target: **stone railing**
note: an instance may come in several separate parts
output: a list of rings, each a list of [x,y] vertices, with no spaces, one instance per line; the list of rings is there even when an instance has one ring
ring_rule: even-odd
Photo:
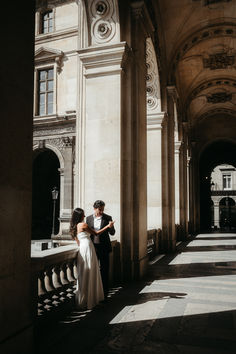
[[[59,311],[64,307],[72,303],[76,286],[77,273],[76,260],[78,249],[77,245],[69,245],[50,249],[42,251],[31,251],[32,273],[32,288],[34,293],[32,295],[35,316],[49,315]]]
[[[212,196],[235,196],[236,194],[236,190],[212,190],[211,193]]]

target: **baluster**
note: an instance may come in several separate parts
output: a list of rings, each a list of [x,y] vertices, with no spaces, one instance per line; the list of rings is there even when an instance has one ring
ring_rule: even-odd
[[[63,289],[61,295],[65,298],[63,299],[68,300],[67,293],[67,289],[69,285],[69,282],[67,278],[67,265],[68,264],[64,263],[61,265],[60,280],[61,278],[62,288]]]
[[[53,268],[52,278],[52,282],[55,289],[55,292],[53,296],[52,295],[53,301],[53,305],[57,307],[60,303],[59,293],[62,286],[60,279],[60,267],[61,266],[57,265]]]
[[[52,266],[48,267],[45,272],[45,277],[44,279],[45,283],[45,287],[48,293],[49,298],[43,301],[47,304],[44,306],[49,312],[52,308],[52,299],[51,299],[53,294],[54,288],[52,280]]]
[[[78,277],[78,273],[77,262],[77,258],[73,259],[73,276],[77,281]],[[73,292],[75,293],[77,289],[77,284],[75,283],[74,287],[73,285],[74,290]]]
[[[73,260],[67,263],[67,278],[69,281],[70,282],[75,282],[76,280],[75,275],[74,277],[73,266]]]
[[[38,314],[39,316],[43,315],[45,311],[44,307],[45,303],[44,302],[45,298],[47,295],[47,293],[44,282],[44,271],[40,271],[38,275]]]
[[[71,298],[74,296],[73,291],[73,286],[75,282],[75,280],[73,276],[73,263],[71,261],[66,264],[66,275],[69,282],[69,283],[68,287],[66,291],[67,291],[67,295],[70,299]]]

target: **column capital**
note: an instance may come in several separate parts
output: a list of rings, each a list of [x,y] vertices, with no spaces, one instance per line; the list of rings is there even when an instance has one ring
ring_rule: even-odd
[[[179,154],[180,150],[182,146],[182,141],[175,141],[174,145],[175,147],[175,153],[178,154]]]
[[[168,86],[166,87],[168,95],[172,98],[175,103],[176,103],[179,97],[178,91],[177,90],[175,86]]]
[[[85,77],[95,77],[113,74],[116,73],[120,73],[125,60],[127,59],[128,55],[131,51],[130,47],[128,46],[126,42],[120,42],[115,44],[98,46],[94,47],[89,47],[84,49],[78,50],[78,54],[80,59],[83,64]]]
[[[167,116],[166,112],[159,112],[161,113],[156,113],[148,114],[147,117],[147,130],[161,130],[162,128],[162,124],[165,119]]]
[[[136,1],[131,3],[131,8],[133,16],[136,20],[141,20],[143,25],[143,27],[146,33],[146,37],[150,37],[154,31],[155,30],[151,19],[145,3],[144,1]]]

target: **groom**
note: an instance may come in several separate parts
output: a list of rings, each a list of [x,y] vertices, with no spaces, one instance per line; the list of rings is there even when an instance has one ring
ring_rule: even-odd
[[[107,298],[109,286],[109,254],[112,250],[111,245],[109,234],[114,235],[115,231],[114,226],[104,231],[102,234],[94,236],[95,235],[91,235],[91,238],[94,244],[97,256],[100,263],[100,268],[103,286],[105,299]],[[98,230],[109,224],[109,221],[112,221],[112,217],[104,213],[105,203],[101,200],[96,200],[93,206],[94,210],[94,214],[87,217],[86,222],[90,228]]]

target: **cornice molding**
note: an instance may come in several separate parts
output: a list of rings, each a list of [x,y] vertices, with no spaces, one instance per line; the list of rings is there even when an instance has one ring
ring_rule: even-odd
[[[166,112],[162,112],[158,113],[151,113],[147,115],[147,130],[161,130],[163,122],[167,116]]]
[[[132,51],[129,47],[126,42],[121,42],[115,44],[102,46],[90,47],[78,51],[79,57],[84,67],[85,71],[84,75],[87,77],[94,77],[98,76],[109,75],[112,73],[116,73],[121,72],[128,55]]]
[[[64,56],[64,53],[60,50],[53,49],[44,47],[39,47],[35,52],[35,64],[37,65],[42,63],[55,62],[57,67],[57,71],[60,72],[61,70],[62,64],[62,60]]]
[[[39,34],[35,36],[35,43],[36,45],[43,44],[46,42],[68,38],[70,38],[73,36],[78,36],[78,27],[73,27],[73,28],[65,30],[57,31],[44,34]]]

